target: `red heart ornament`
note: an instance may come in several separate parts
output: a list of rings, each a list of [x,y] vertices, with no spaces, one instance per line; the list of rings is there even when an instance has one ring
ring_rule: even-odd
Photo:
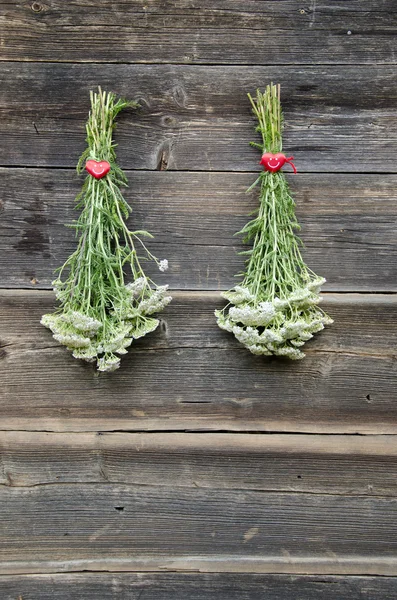
[[[264,169],[273,173],[278,171],[282,168],[285,163],[291,164],[295,174],[297,172],[294,164],[292,163],[293,157],[288,158],[282,153],[278,153],[274,154],[270,153],[264,153],[259,164],[263,165]]]
[[[103,178],[110,170],[110,165],[108,161],[103,161],[87,160],[85,167],[88,173],[94,177],[94,178],[99,179]]]

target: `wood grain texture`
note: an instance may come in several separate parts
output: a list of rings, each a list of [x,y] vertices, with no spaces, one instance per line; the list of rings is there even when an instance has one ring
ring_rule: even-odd
[[[373,574],[396,575],[397,498],[283,493],[241,490],[198,489],[117,484],[64,484],[25,488],[0,487],[0,506],[2,517],[0,525],[0,574],[36,572],[98,570],[166,570],[264,572],[283,572],[337,574]]]
[[[162,315],[162,323],[157,332],[134,344],[117,373],[98,376],[91,365],[73,359],[67,350],[57,344],[39,321],[41,314],[53,307],[53,295],[49,292],[3,291],[1,295],[0,326],[2,343],[0,369],[2,388],[0,399],[1,429],[75,430],[216,430],[396,433],[396,303],[395,296],[330,295],[324,305],[337,322],[307,345],[307,357],[302,361],[265,359],[251,355],[229,334],[217,329],[212,311],[223,304],[217,294],[175,294],[175,300]]]
[[[117,137],[120,163],[123,168],[157,170],[161,164],[162,169],[210,171],[252,171],[258,169],[258,151],[249,146],[249,142],[256,139],[255,123],[246,94],[273,81],[280,82],[282,89],[282,100],[286,121],[284,148],[288,154],[294,154],[299,172],[352,172],[395,173],[395,157],[397,153],[397,121],[394,97],[397,81],[396,69],[391,66],[306,66],[238,67],[150,65],[118,65],[31,63],[0,63],[0,166],[41,166],[74,167],[84,147],[84,126],[89,108],[89,90],[100,86],[141,102],[142,108],[137,111],[127,111],[120,116]]]
[[[130,187],[124,193],[133,210],[130,222],[133,229],[146,228],[156,236],[148,244],[156,256],[169,258],[170,270],[161,275],[154,264],[147,266],[149,274],[159,283],[167,282],[174,288],[201,289],[226,289],[235,284],[234,274],[240,272],[244,264],[244,257],[237,255],[245,247],[233,233],[241,229],[258,203],[257,189],[247,195],[245,191],[256,176],[251,173],[140,172],[131,170],[128,174]],[[305,259],[312,269],[328,279],[326,290],[345,291],[397,291],[397,248],[395,242],[397,222],[397,176],[359,175],[303,174],[290,179],[297,204],[297,213],[302,226]],[[6,169],[0,169],[0,287],[34,287],[49,288],[55,271],[75,249],[75,235],[72,229],[64,227],[64,223],[70,223],[77,217],[73,199],[80,190],[81,182],[71,170],[51,169]]]
[[[355,0],[349,3],[317,2],[302,4],[292,1],[228,0],[228,2],[205,0],[199,3],[186,0],[176,2],[132,1],[127,2],[106,0],[100,2],[81,0],[66,3],[61,0],[48,0],[41,2],[2,2],[0,17],[3,25],[2,44],[2,60],[90,62],[131,62],[248,64],[290,64],[335,63],[343,64],[378,63],[396,64],[394,38],[397,28],[395,3],[391,0],[380,3]]]
[[[41,0],[37,2],[0,2],[0,287],[15,289],[0,291],[0,600],[211,600],[263,600],[395,600],[397,592],[397,484],[397,435],[397,427],[396,382],[397,298],[394,294],[355,294],[350,292],[396,292],[396,188],[397,122],[395,110],[397,12],[395,2],[334,2],[314,0],[304,6],[292,0],[206,0],[148,1],[135,0]],[[157,332],[134,345],[117,374],[98,376],[90,365],[75,361],[39,323],[40,315],[53,307],[53,293],[20,287],[48,289],[54,271],[74,248],[73,233],[62,225],[73,218],[73,198],[82,184],[71,171],[83,149],[89,90],[99,86],[140,102],[141,109],[120,114],[117,136],[119,161],[131,180],[126,196],[134,209],[135,228],[147,228],[157,235],[150,248],[161,258],[169,258],[171,270],[165,274],[149,271],[159,283],[197,292],[176,292]],[[327,292],[324,305],[336,322],[307,346],[307,357],[301,364],[249,356],[231,335],[217,329],[212,310],[224,304],[214,291],[230,287],[242,264],[239,239],[232,237],[256,205],[257,194],[244,195],[259,169],[257,151],[249,147],[256,126],[245,94],[272,81],[281,82],[286,124],[283,148],[294,156],[300,175],[289,179],[296,197],[308,265],[328,279]]]
[[[240,574],[224,573],[220,574],[146,573],[127,574],[83,573],[68,574],[5,576],[0,577],[0,590],[3,600],[69,600],[74,597],[80,600],[212,600],[278,600],[341,600],[345,598],[352,600],[396,600],[397,580],[391,577],[323,576],[315,576]]]
[[[206,488],[211,495],[211,489],[249,490],[371,496],[397,496],[397,436],[342,436],[270,434],[162,433],[82,433],[4,432],[0,433],[0,484],[13,487],[30,487],[52,483],[100,483],[166,486],[176,488]]]

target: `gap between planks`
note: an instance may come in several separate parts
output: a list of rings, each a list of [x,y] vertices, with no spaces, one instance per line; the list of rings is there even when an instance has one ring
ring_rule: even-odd
[[[397,299],[397,292],[393,291],[341,291],[339,292],[321,292],[326,304],[354,304],[359,301],[362,304],[372,304],[376,303],[383,304],[395,304]],[[217,291],[209,290],[186,289],[170,288],[170,292],[174,295],[174,299],[180,301],[190,300],[217,301],[222,300],[221,294],[222,290]],[[46,300],[50,300],[54,295],[51,287],[45,288],[2,287],[0,283],[0,296],[8,297],[12,296],[27,297],[31,294],[37,298],[41,293]]]
[[[361,556],[348,556],[339,555],[333,558],[323,558],[312,556],[295,558],[290,556],[286,558],[253,556],[248,557],[221,556],[217,554],[212,556],[175,556],[161,560],[153,558],[141,559],[100,559],[49,561],[4,562],[0,563],[0,576],[13,575],[79,573],[134,573],[138,572],[153,573],[159,572],[166,573],[231,573],[311,575],[336,575],[397,577],[397,559]]]

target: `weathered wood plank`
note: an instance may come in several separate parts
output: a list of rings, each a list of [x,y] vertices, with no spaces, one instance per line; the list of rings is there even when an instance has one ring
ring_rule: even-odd
[[[177,429],[270,431],[396,433],[397,411],[395,383],[397,368],[395,352],[396,340],[396,301],[393,295],[364,297],[354,296],[331,296],[332,302],[323,304],[337,321],[307,346],[307,357],[302,361],[294,362],[253,356],[237,343],[233,336],[217,329],[212,310],[221,305],[218,295],[209,294],[203,299],[181,293],[162,315],[162,325],[157,332],[135,344],[123,361],[121,369],[115,374],[96,375],[91,365],[76,360],[53,340],[49,332],[39,324],[40,315],[51,308],[53,297],[49,292],[3,291],[0,328],[2,341],[0,372],[2,387],[0,398],[0,429],[76,430],[168,430]]]
[[[0,574],[78,570],[189,570],[215,571],[316,573],[331,574],[372,574],[395,575],[397,571],[396,547],[397,531],[397,498],[260,492],[243,490],[208,490],[166,487],[101,484],[66,484],[44,485],[32,488],[0,488]]]
[[[186,0],[176,2],[104,1],[98,2],[80,0],[66,3],[61,0],[54,0],[50,2],[18,3],[2,2],[1,19],[3,27],[2,40],[2,60],[129,62],[250,64],[311,64],[314,59],[319,63],[359,64],[364,63],[395,63],[394,38],[396,31],[396,7],[392,0],[384,1],[380,4],[373,1],[363,3],[358,0],[349,3],[317,2],[303,5],[293,1],[228,0],[227,5],[223,2],[205,0],[199,3]]]
[[[390,66],[346,66],[342,67],[310,66],[237,67],[150,65],[81,65],[34,63],[0,63],[0,166],[75,166],[78,156],[84,148],[84,126],[89,107],[88,91],[99,85],[140,101],[142,108],[138,111],[128,111],[121,116],[117,135],[120,161],[124,168],[156,170],[159,166],[174,170],[250,171],[258,169],[258,152],[248,145],[255,138],[254,121],[246,94],[274,80],[282,84],[282,99],[286,120],[284,149],[294,155],[299,171],[334,172],[395,172],[395,157],[397,153],[397,121],[394,98],[397,81],[396,69]]]
[[[202,289],[226,289],[235,284],[234,274],[240,272],[245,258],[236,254],[245,246],[233,234],[245,224],[258,202],[256,189],[248,195],[244,192],[256,177],[253,173],[135,172],[128,172],[130,185],[125,194],[133,209],[132,221],[134,229],[146,228],[156,236],[149,244],[157,256],[169,258],[170,270],[161,275],[155,266],[148,265],[150,275],[157,281],[170,283],[173,288]],[[304,256],[311,268],[329,279],[326,289],[349,291],[395,291],[397,287],[397,247],[395,241],[397,222],[397,176],[359,175],[303,174],[290,179],[297,203],[297,213],[302,225],[302,237],[305,244]],[[74,199],[82,183],[71,170],[49,169],[6,169],[0,169],[1,202],[0,237],[0,285],[4,287],[34,287],[49,287],[54,271],[75,248],[74,230],[63,226],[75,219]]]
[[[101,573],[0,576],[0,589],[3,600],[69,600],[73,597],[82,600],[118,600],[122,599],[135,600],[198,600],[240,600],[244,599],[255,600],[309,600],[339,600],[346,598],[353,600],[395,600],[397,588],[397,580],[391,577],[323,576],[270,575],[224,573],[220,574],[148,573],[115,573],[109,574]]]
[[[397,436],[342,436],[268,434],[164,433],[116,434],[23,432],[0,432],[0,484],[15,487],[26,487],[52,483],[97,483],[128,484],[215,489],[233,489],[351,495],[397,496]]]

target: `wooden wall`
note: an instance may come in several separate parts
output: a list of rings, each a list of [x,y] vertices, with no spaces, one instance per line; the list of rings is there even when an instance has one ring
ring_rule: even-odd
[[[0,1],[0,597],[4,600],[215,600],[342,600],[394,600],[397,595],[397,301],[397,182],[396,49],[397,9],[395,1],[249,0],[90,0]],[[151,272],[159,283],[171,283],[174,300],[163,314],[160,329],[134,345],[117,373],[98,375],[90,365],[74,360],[38,322],[55,304],[50,284],[54,271],[75,247],[73,232],[62,225],[74,219],[73,200],[82,183],[73,169],[84,146],[84,125],[89,106],[88,92],[98,85],[140,102],[141,109],[121,114],[117,131],[119,161],[131,181],[125,197],[132,204],[134,228],[147,227],[155,236],[150,248],[171,263],[168,273]],[[307,263],[327,280],[325,306],[336,322],[307,346],[307,359],[297,363],[251,356],[231,336],[217,328],[212,311],[223,304],[218,291],[231,286],[242,264],[241,242],[233,236],[257,204],[257,193],[244,194],[259,167],[257,152],[249,146],[255,124],[245,94],[272,81],[281,83],[286,122],[285,150],[294,155],[300,175],[288,177],[296,199]]]

